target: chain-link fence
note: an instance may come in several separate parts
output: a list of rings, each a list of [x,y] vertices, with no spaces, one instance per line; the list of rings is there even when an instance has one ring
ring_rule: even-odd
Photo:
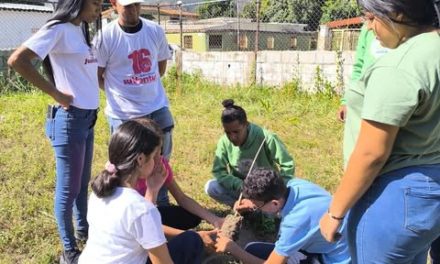
[[[342,19],[353,18],[359,16],[359,11],[356,6],[352,6],[353,0],[285,0],[281,1],[269,0],[208,0],[197,2],[176,1],[170,4],[164,4],[159,1],[155,4],[142,5],[142,16],[157,22],[164,28],[169,43],[187,50],[196,51],[244,51],[267,50],[314,50],[318,48],[336,50],[353,50],[356,45],[358,31],[361,24],[360,19],[348,21],[344,23],[337,23]],[[0,1],[0,9],[3,25],[2,39],[0,37],[0,50],[13,49],[37,31],[51,15],[56,1],[30,0],[20,1]],[[109,4],[105,3],[103,7],[103,14],[104,24],[118,17]],[[339,3],[340,8],[334,7]]]
[[[354,50],[357,44],[357,40],[362,22],[360,18],[360,13],[355,0],[211,0],[199,1],[195,0],[163,1],[151,0],[146,4],[141,4],[141,15],[160,24],[164,29],[169,44],[174,51],[181,50],[201,53],[215,51],[254,52],[257,58],[257,51],[295,51],[332,50],[337,51]],[[37,31],[52,14],[56,0],[32,0],[6,1],[0,0],[0,14],[2,18],[3,30],[0,40],[0,72],[6,68],[6,59],[10,52]],[[102,13],[103,27],[118,16],[109,3],[105,0]],[[253,71],[254,78],[258,75],[256,67]],[[233,64],[227,63],[228,68]]]

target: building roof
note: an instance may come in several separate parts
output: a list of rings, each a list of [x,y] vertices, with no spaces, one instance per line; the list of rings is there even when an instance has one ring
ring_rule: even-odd
[[[158,8],[157,5],[141,5],[141,14],[146,14],[157,15]],[[180,11],[178,10],[166,8],[160,8],[160,14],[164,16],[180,16]],[[182,11],[182,17],[187,18],[194,19],[198,19],[199,15],[195,13],[184,11]],[[102,18],[111,18],[112,14],[114,10],[111,6],[110,8],[102,12]]]
[[[185,21],[183,25],[183,32],[190,33],[204,32],[208,33],[213,32],[237,30],[246,31],[255,31],[257,27],[257,23],[250,20],[251,19],[220,17],[216,18],[206,19],[194,21]],[[260,32],[268,32],[291,33],[304,32],[304,28],[308,25],[304,24],[278,23],[260,23]],[[165,29],[167,33],[176,33],[180,32],[180,25],[177,23],[166,23]]]
[[[54,9],[53,5],[50,4],[46,5],[35,5],[25,4],[7,3],[0,3],[0,10],[20,11],[36,12],[51,13],[52,13]]]
[[[356,25],[363,24],[363,22],[362,17],[353,17],[355,18],[351,18],[345,19],[332,21],[327,23],[326,25],[330,28],[336,28],[347,27]]]

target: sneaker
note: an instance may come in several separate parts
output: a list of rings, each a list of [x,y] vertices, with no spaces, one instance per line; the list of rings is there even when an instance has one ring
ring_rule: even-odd
[[[80,242],[85,243],[87,241],[88,237],[88,232],[86,231],[76,231],[74,235],[77,242]]]
[[[82,252],[76,249],[72,249],[74,250],[65,250],[61,256],[60,259],[60,264],[77,264],[78,262],[79,257],[81,253]]]

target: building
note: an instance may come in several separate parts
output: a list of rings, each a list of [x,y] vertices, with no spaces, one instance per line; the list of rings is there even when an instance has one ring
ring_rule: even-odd
[[[141,16],[147,19],[155,21],[161,25],[165,30],[168,24],[178,24],[180,20],[180,10],[176,9],[172,9],[168,7],[163,7],[156,5],[141,5]],[[117,15],[112,7],[111,7],[106,10],[102,12],[103,25],[117,18]],[[196,20],[199,16],[195,13],[184,11],[181,12],[182,20],[185,21]]]
[[[216,18],[193,21],[186,21],[182,26],[182,45],[185,50],[191,50],[200,52],[207,51],[253,51],[255,48],[255,36],[257,27],[257,23],[253,22],[249,19],[237,18],[220,17]],[[306,24],[274,23],[260,23],[259,34],[259,50],[310,50],[316,48],[316,43],[317,33],[304,31]],[[181,32],[179,23],[168,24],[165,30],[169,44],[181,45]]]
[[[0,14],[2,26],[2,35],[0,39],[0,50],[9,50],[14,49],[26,40],[42,26],[43,26],[50,17],[54,9],[53,4],[39,5],[22,4],[8,3],[0,3]]]

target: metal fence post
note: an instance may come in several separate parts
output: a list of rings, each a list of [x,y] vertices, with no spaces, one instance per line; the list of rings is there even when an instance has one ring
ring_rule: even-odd
[[[258,58],[259,42],[259,36],[260,18],[260,0],[256,0],[256,29],[255,36],[254,55],[254,72],[253,81],[256,86],[257,83],[257,62]]]

